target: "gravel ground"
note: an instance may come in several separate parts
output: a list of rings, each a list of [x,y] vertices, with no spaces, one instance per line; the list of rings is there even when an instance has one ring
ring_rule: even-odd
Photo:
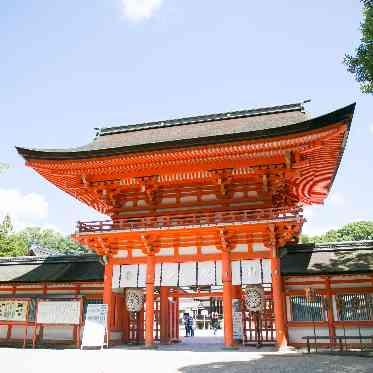
[[[350,356],[306,355],[295,352],[285,354],[276,352],[270,348],[263,348],[259,350],[252,348],[244,348],[232,351],[223,350],[220,346],[201,343],[197,344],[183,344],[161,347],[155,350],[149,350],[133,347],[120,347],[107,350],[87,350],[83,351],[71,349],[60,350],[52,349],[30,349],[0,348],[1,372],[32,373],[73,373],[78,372],[101,373],[132,372],[140,373],[144,372],[181,373],[219,373],[224,372],[241,373],[265,373],[295,372],[316,373],[347,373],[373,372],[373,359]]]

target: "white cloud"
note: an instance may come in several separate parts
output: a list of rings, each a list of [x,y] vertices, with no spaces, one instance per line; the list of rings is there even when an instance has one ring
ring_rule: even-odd
[[[41,225],[48,215],[48,204],[46,200],[42,195],[35,193],[22,194],[21,192],[15,189],[0,189],[0,220],[8,213],[10,214],[14,228],[18,230],[31,225]]]
[[[122,0],[122,11],[124,16],[130,20],[136,22],[148,19],[162,6],[163,0]]]
[[[373,122],[369,127],[369,131],[373,136]]]

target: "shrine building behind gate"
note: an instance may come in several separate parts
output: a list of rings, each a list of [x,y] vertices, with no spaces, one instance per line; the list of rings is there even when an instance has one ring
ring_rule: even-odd
[[[267,331],[279,347],[287,345],[288,335],[284,286],[280,268],[280,248],[286,245],[290,247],[298,242],[303,223],[302,206],[323,203],[328,194],[337,171],[347,139],[354,109],[352,105],[313,119],[307,117],[302,103],[123,126],[102,128],[92,142],[85,146],[69,149],[33,149],[17,148],[30,167],[65,192],[109,217],[107,221],[79,222],[73,238],[97,253],[105,261],[103,300],[109,307],[109,325],[113,324],[119,317],[125,324],[123,341],[131,339],[130,330],[139,330],[145,324],[145,344],[150,347],[158,334],[163,342],[178,338],[173,324],[179,298],[192,295],[222,297],[224,318],[224,343],[228,348],[234,344],[232,303],[242,299],[245,285],[264,284],[266,304],[265,308]],[[145,289],[145,314],[139,311],[134,318],[115,303],[116,296],[124,296],[123,289]]]

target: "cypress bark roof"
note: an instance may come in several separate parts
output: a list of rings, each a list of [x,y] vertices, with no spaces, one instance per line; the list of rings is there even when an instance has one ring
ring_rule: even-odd
[[[14,257],[0,258],[0,283],[8,282],[21,283],[56,282],[91,281],[103,281],[103,273],[104,269],[103,265],[99,260],[98,256],[90,254],[83,254],[85,255],[72,256],[30,257]]]
[[[30,149],[17,147],[18,152],[26,159],[78,159],[119,154],[142,151],[174,148],[182,146],[188,146],[210,144],[216,144],[226,142],[258,139],[275,136],[291,134],[319,128],[345,120],[349,124],[352,118],[355,103],[323,116],[308,120],[302,103],[286,105],[200,116],[123,126],[102,128],[92,142],[84,146],[66,149]]]
[[[324,244],[302,244],[287,246],[282,249],[281,266],[282,275],[309,275],[332,274],[348,274],[373,272],[373,241],[358,241],[354,242],[328,243]],[[30,257],[16,257],[0,258],[0,283],[23,283],[93,281],[103,281],[104,268],[97,255],[85,254],[84,255],[74,256]]]
[[[356,241],[354,242],[343,242],[316,244],[302,244],[285,246],[282,250],[281,267],[281,271],[283,275],[339,274],[362,273],[373,272],[373,241]]]

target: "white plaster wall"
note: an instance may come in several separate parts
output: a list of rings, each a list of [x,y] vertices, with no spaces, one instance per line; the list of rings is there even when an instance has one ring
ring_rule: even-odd
[[[172,197],[164,197],[166,198],[162,198],[161,203],[164,204],[175,204],[176,202],[176,198]]]
[[[122,332],[111,332],[110,335],[110,340],[115,341],[121,340],[122,334]]]
[[[179,250],[179,254],[182,255],[193,255],[197,254],[197,249],[198,248],[190,246],[192,247],[180,247]]]
[[[174,251],[172,247],[168,247],[170,248],[161,248],[157,254],[155,255],[158,256],[172,256],[174,253]]]
[[[132,252],[132,256],[135,257],[142,257],[146,256],[141,249],[133,249]]]
[[[259,242],[255,243],[253,243],[252,248],[253,248],[253,252],[267,251],[269,250],[266,246],[265,247],[263,243]]]
[[[202,246],[201,249],[201,253],[204,254],[216,254],[221,252],[216,248],[217,247],[210,245],[212,246]]]
[[[63,326],[59,327],[53,326],[44,326],[43,339],[44,340],[73,340],[73,327],[71,326]]]
[[[127,250],[120,250],[112,257],[117,258],[124,258],[128,257],[128,253]]]
[[[6,338],[7,334],[7,332],[8,328],[7,325],[0,325],[0,339]]]
[[[238,244],[233,248],[232,252],[247,252],[248,250],[248,245],[246,244]]]
[[[359,329],[357,328],[345,328],[345,331],[342,327],[338,327],[337,329],[336,327],[336,335],[341,336],[345,336],[343,335],[350,336],[356,336],[356,341],[355,339],[347,341],[352,343],[357,342],[359,342]],[[371,327],[361,327],[360,330],[360,334],[363,336],[373,336],[373,328]]]
[[[340,288],[354,288],[369,287],[373,287],[371,281],[366,281],[368,282],[350,283],[345,283],[331,284],[331,288],[335,289]]]
[[[10,339],[23,339],[25,335],[25,330],[26,328],[23,326],[18,326],[14,325],[12,328],[11,335]],[[32,327],[27,327],[27,335],[27,339],[32,339],[32,337],[34,332],[34,328]]]
[[[307,336],[312,336],[314,335],[314,331],[312,326],[310,327],[289,327],[288,329],[289,343],[306,343],[306,340],[302,339],[302,337]],[[317,329],[316,327],[316,335],[319,336],[329,336],[329,331],[327,327],[323,327],[323,328],[318,327]]]
[[[197,196],[183,196],[185,197],[181,197],[180,200],[181,203],[196,202],[197,200]]]

